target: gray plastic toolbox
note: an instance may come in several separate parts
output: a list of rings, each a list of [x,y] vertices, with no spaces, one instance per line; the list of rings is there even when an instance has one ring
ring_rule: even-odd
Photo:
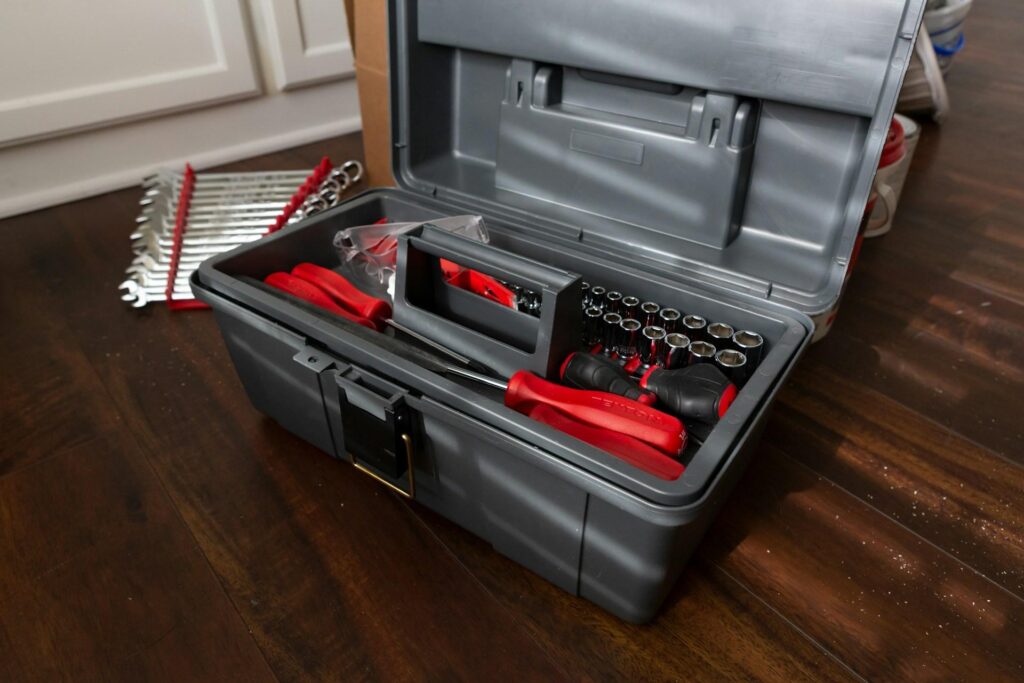
[[[651,619],[753,453],[773,399],[810,340],[812,315],[828,310],[838,298],[925,0],[652,2],[597,0],[479,2],[475,0],[392,0],[390,10],[393,165],[399,188],[368,191],[325,213],[205,262],[191,280],[196,295],[213,307],[236,369],[254,406],[302,438],[448,517],[555,584],[633,622]],[[332,238],[337,230],[378,220],[407,221],[470,213],[484,215],[492,246],[652,301],[763,334],[769,351],[726,415],[702,443],[686,450],[686,472],[674,482],[654,478],[608,454],[504,407],[500,392],[430,371],[301,302],[270,294],[250,281],[303,261],[337,267]]]

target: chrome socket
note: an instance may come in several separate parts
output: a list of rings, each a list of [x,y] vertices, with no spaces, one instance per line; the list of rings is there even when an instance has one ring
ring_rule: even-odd
[[[623,296],[619,291],[610,291],[605,294],[605,308],[606,312],[613,312],[621,315],[621,303]]]
[[[717,352],[715,356],[715,361],[717,366],[732,382],[738,386],[742,385],[746,380],[748,376],[747,359],[743,353],[734,349],[725,349]]]
[[[620,326],[622,319],[618,313],[610,312],[604,314],[602,318],[603,326],[601,342],[602,344],[602,353],[607,356],[611,356],[615,353],[619,338],[620,330]]]
[[[660,321],[658,315],[661,309],[660,305],[654,302],[649,301],[641,304],[640,307],[641,316],[640,320],[645,326],[659,325]]]
[[[753,373],[757,368],[762,360],[765,346],[763,337],[758,333],[746,330],[742,330],[734,333],[732,340],[734,347],[745,355],[748,367],[748,374]]]
[[[707,320],[699,315],[692,314],[683,317],[680,331],[686,334],[691,339],[691,345],[696,342],[706,340],[706,336]]]
[[[707,326],[706,334],[708,341],[716,346],[720,350],[733,347],[732,338],[735,331],[733,327],[725,323],[712,323]]]
[[[658,315],[659,322],[658,325],[668,333],[676,332],[678,328],[681,314],[677,309],[669,308],[662,308]]]
[[[628,361],[637,355],[640,350],[640,337],[641,323],[634,319],[622,319],[620,325],[619,338],[616,347],[616,352],[622,361]]]
[[[603,311],[599,308],[595,306],[590,306],[584,312],[584,336],[583,343],[588,348],[601,343],[603,339]]]
[[[660,363],[667,369],[675,369],[687,366],[689,363],[689,352],[690,340],[686,335],[679,333],[672,333],[665,336],[665,350]]]
[[[640,313],[639,309],[641,301],[637,297],[633,296],[624,296],[621,302],[621,307],[620,314],[626,319],[634,319],[640,321]]]
[[[694,365],[702,363],[714,363],[717,350],[714,345],[704,341],[691,341],[689,348],[689,365]]]
[[[641,368],[641,372],[660,362],[665,357],[666,341],[667,334],[664,328],[657,326],[647,326],[642,329],[643,340],[640,351]]]

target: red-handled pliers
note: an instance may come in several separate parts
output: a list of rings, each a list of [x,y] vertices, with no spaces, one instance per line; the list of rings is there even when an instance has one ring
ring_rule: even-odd
[[[279,272],[272,273],[264,279],[265,283],[280,290],[328,310],[353,322],[380,331],[391,316],[391,305],[386,301],[369,296],[359,290],[339,274],[329,269],[310,263],[301,263],[293,268],[291,273]]]
[[[381,332],[386,324],[416,339],[464,365],[479,368],[472,360],[396,322],[391,318],[392,310],[389,302],[365,294],[339,274],[329,269],[310,263],[301,263],[293,268],[291,273],[277,272],[264,279],[265,283],[289,294],[321,307],[353,322]]]
[[[338,303],[349,311],[374,322],[382,327],[392,314],[392,308],[389,302],[368,295],[358,289],[337,272],[311,263],[300,263],[291,270],[292,275],[320,288]]]
[[[328,293],[318,286],[294,275],[284,272],[273,272],[263,280],[267,285],[322,308],[350,321],[377,331],[381,329],[375,322],[361,315],[354,313],[338,304]]]

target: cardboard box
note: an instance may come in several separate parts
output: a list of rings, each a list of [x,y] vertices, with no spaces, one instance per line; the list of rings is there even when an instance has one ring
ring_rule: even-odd
[[[345,0],[353,46],[362,123],[365,166],[369,186],[395,186],[391,168],[388,62],[388,29],[387,4],[379,0]]]

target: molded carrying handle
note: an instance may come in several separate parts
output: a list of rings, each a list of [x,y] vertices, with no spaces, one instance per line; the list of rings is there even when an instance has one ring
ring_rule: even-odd
[[[503,280],[512,282],[539,292],[545,289],[560,290],[572,284],[578,276],[533,260],[426,224],[422,228],[418,237],[412,236],[407,237],[418,250],[433,256],[453,261],[459,265]]]
[[[428,224],[415,231],[399,236],[394,302],[395,321],[505,376],[526,369],[548,378],[556,378],[560,362],[576,348],[582,333],[580,276],[533,260],[488,244],[450,233]],[[479,280],[489,276],[520,285],[541,295],[539,317],[493,302],[447,283],[442,265],[449,260],[476,273]]]

